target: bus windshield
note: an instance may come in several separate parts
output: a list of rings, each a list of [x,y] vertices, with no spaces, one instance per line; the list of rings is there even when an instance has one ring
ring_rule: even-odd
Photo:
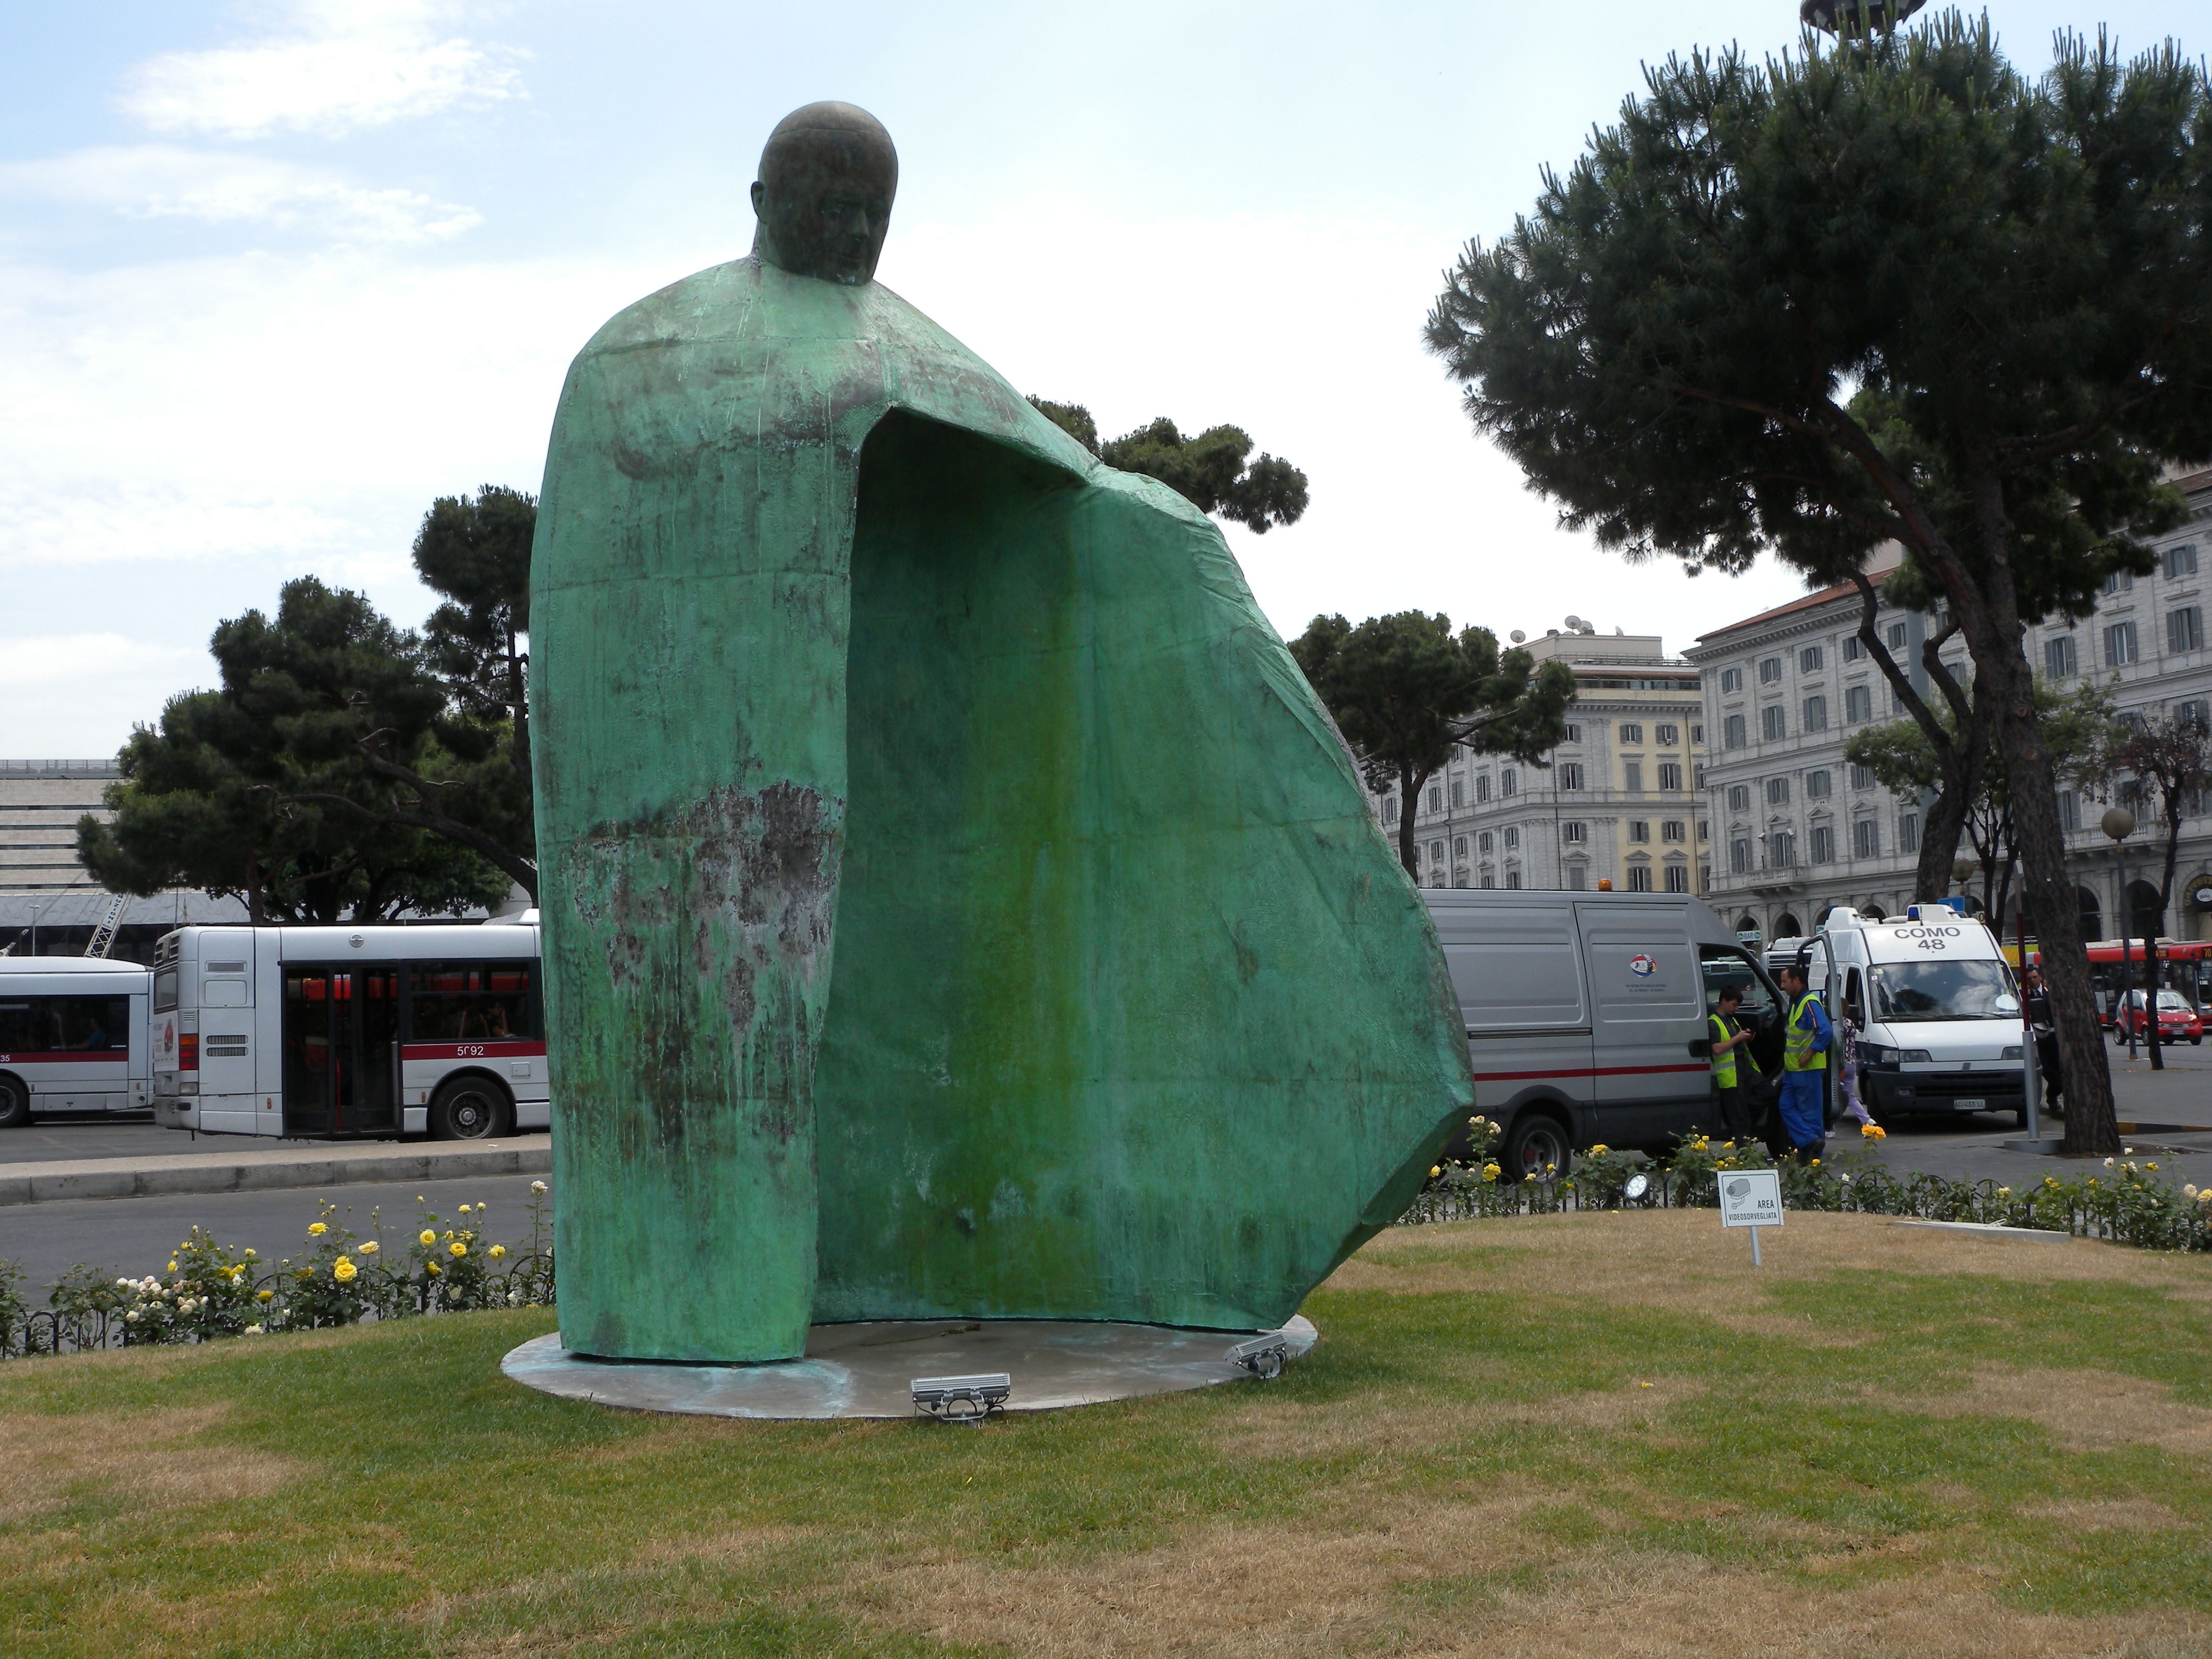
[[[2021,1013],[2004,963],[1979,959],[1976,961],[1928,961],[1880,964],[1872,969],[1876,1019],[1890,1023],[1999,1019],[2018,1022]]]

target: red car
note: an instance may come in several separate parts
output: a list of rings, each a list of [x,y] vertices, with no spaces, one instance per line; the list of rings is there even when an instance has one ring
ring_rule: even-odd
[[[2203,1039],[2203,1019],[2179,993],[2170,990],[2158,992],[2158,1017],[2160,1042],[2170,1042],[2185,1040],[2192,1044],[2201,1044]],[[2139,989],[2130,993],[2113,1026],[2116,1041],[2125,1042],[2132,1032],[2139,1040],[2148,1036],[2145,1012],[2145,993]]]

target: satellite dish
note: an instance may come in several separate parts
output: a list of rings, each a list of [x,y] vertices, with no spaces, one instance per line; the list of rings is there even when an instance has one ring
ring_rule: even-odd
[[[1511,631],[1509,636],[1510,641],[1516,645],[1525,642],[1526,635],[1523,630],[1516,629]]]
[[[1583,619],[1570,613],[1564,620],[1566,627],[1571,629],[1580,631],[1585,625]]]

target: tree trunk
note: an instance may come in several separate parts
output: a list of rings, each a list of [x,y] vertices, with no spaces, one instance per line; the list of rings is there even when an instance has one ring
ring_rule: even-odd
[[[1863,600],[1858,637],[1897,697],[1927,739],[1943,780],[1926,811],[1915,878],[1914,899],[1929,902],[1946,896],[1951,869],[1987,759],[1990,725],[1985,700],[1978,697],[1970,709],[1936,655],[1944,635],[1923,647],[1923,661],[1943,691],[1959,724],[1957,738],[1946,730],[1889,652],[1875,626],[1879,593],[1863,573],[1854,572],[1852,579]]]
[[[2008,558],[2009,524],[1996,468],[1984,464],[1974,481],[1976,537],[1982,569],[1978,583],[1958,555],[1929,526],[1937,572],[1964,626],[1978,672],[1976,689],[1993,703],[1995,734],[2006,773],[2023,866],[2023,900],[2035,928],[2052,1010],[2068,1109],[2063,1152],[2069,1157],[2114,1155],[2119,1150],[2106,1051],[2097,1020],[2077,902],[2065,866],[2066,847],[2057,813],[2056,771],[2042,736]]]
[[[530,749],[526,684],[521,656],[517,648],[515,631],[511,627],[506,630],[506,640],[514,750],[513,760],[526,799],[532,789],[532,763]]]
[[[1411,765],[1401,763],[1399,769],[1400,779],[1401,816],[1398,829],[1399,848],[1401,864],[1418,887],[1419,881],[1415,822],[1419,786],[1425,781],[1425,775],[1417,775]]]
[[[261,926],[266,920],[266,902],[262,882],[259,860],[257,854],[249,850],[246,856],[246,891],[250,925]]]
[[[2146,1020],[2150,1060],[2154,1070],[2165,1070],[2158,1011],[2159,976],[2156,934],[2171,902],[2181,829],[2179,802],[2168,796],[2166,800],[2168,832],[2157,910],[2145,933]]]

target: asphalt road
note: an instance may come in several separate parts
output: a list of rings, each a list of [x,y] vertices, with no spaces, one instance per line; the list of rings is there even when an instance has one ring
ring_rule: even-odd
[[[384,1252],[398,1256],[425,1208],[450,1222],[461,1204],[489,1204],[489,1240],[514,1247],[528,1242],[532,1176],[485,1178],[118,1200],[90,1200],[0,1206],[0,1261],[14,1260],[21,1267],[33,1303],[42,1305],[46,1287],[76,1263],[91,1264],[109,1278],[161,1273],[173,1249],[198,1224],[229,1245],[254,1248],[263,1260],[273,1262],[305,1247],[307,1225],[318,1218],[325,1200],[337,1206],[332,1224],[349,1227],[362,1237],[380,1237]]]

